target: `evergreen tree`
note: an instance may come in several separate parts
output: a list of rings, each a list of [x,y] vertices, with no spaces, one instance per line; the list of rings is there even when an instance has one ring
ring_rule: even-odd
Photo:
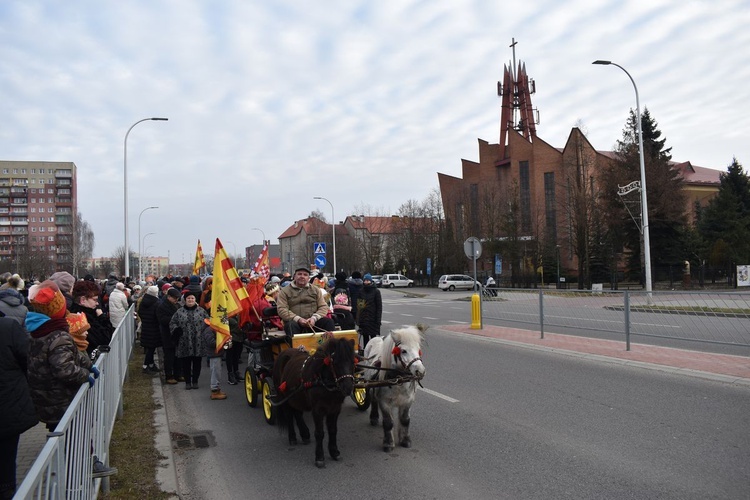
[[[654,273],[672,264],[678,264],[686,259],[681,239],[687,224],[686,203],[682,175],[671,163],[671,148],[665,148],[666,140],[658,129],[658,125],[646,108],[641,117],[648,206],[650,245]],[[606,194],[604,202],[608,215],[608,221],[611,234],[609,240],[620,243],[630,251],[629,266],[631,270],[639,269],[643,279],[642,266],[640,203],[640,195],[632,194],[628,199],[633,202],[633,197],[637,197],[638,202],[629,208],[638,222],[637,227],[617,193],[618,186],[624,186],[635,180],[640,180],[640,161],[635,112],[631,110],[623,134],[623,139],[618,142],[615,150],[617,157],[602,179]],[[651,276],[656,280],[658,276]]]
[[[712,266],[722,267],[731,272],[731,263],[740,264],[750,263],[750,179],[740,163],[734,158],[726,173],[721,173],[719,191],[716,197],[711,199],[707,207],[702,211],[698,226],[700,234],[705,244],[709,261]]]

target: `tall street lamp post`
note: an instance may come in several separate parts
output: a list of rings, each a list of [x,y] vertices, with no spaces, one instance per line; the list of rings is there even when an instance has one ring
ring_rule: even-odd
[[[319,200],[323,200],[328,202],[331,207],[332,213],[332,231],[333,253],[333,264],[334,276],[338,271],[336,264],[336,239],[335,224],[336,226],[334,211],[334,207],[331,201],[324,197],[313,197],[313,199]]]
[[[143,239],[139,242],[140,244],[139,248],[144,248],[146,238],[151,235],[156,234],[155,232],[150,232],[143,236]],[[139,255],[139,266],[141,265],[142,262],[140,252]],[[139,268],[139,274],[140,272],[140,267]]]
[[[650,293],[652,290],[650,243],[646,183],[644,154],[641,119],[638,90],[635,81],[625,68],[613,62],[604,60],[596,60],[591,64],[602,65],[613,65],[621,69],[630,79],[634,87],[636,100],[636,119],[638,140],[640,161],[641,205],[642,217],[641,228],[644,250],[643,249],[644,256],[645,278],[646,291]]]
[[[143,277],[142,268],[142,261],[141,257],[142,253],[141,238],[141,217],[145,211],[152,209],[157,209],[160,207],[155,206],[147,207],[140,212],[138,222],[138,241],[139,245],[138,254],[139,255],[138,260],[138,277],[141,278]]]
[[[128,194],[127,171],[127,141],[130,131],[138,124],[144,121],[168,121],[168,118],[151,117],[153,118],[144,118],[134,123],[128,130],[124,139],[124,199],[124,233],[125,277],[129,277],[130,272],[128,230]]]
[[[236,245],[231,241],[227,241],[227,243],[231,244],[233,246],[234,252],[234,256],[236,256],[232,259],[233,263],[233,264],[236,268],[236,257],[237,253],[236,250]]]

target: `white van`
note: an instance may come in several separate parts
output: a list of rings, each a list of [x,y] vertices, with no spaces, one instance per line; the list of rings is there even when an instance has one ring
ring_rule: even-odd
[[[399,287],[413,287],[414,285],[413,280],[409,279],[405,276],[400,274],[383,274],[382,277],[381,286],[390,288]]]

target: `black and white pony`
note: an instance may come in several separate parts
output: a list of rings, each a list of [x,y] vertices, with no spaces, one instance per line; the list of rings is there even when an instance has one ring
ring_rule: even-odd
[[[297,445],[297,439],[294,424],[298,425],[303,444],[310,443],[310,431],[303,419],[303,412],[312,411],[315,430],[315,465],[320,468],[325,467],[323,441],[326,428],[328,432],[328,450],[332,460],[338,460],[340,453],[337,444],[337,422],[344,399],[352,393],[354,381],[355,354],[353,340],[330,338],[311,355],[307,352],[296,349],[287,349],[278,356],[273,368],[273,379],[277,392],[276,400],[279,404],[278,408],[277,423],[280,428],[288,430],[288,437],[290,445]]]
[[[367,344],[364,355],[369,365],[379,367],[379,369],[369,368],[363,374],[364,379],[378,381],[372,389],[372,401],[370,421],[373,426],[378,425],[379,413],[382,413],[384,434],[383,449],[387,452],[394,450],[394,425],[393,412],[395,408],[398,419],[398,444],[408,449],[411,445],[411,440],[409,435],[410,409],[415,399],[418,381],[425,375],[425,367],[421,358],[426,326],[419,324],[415,326],[406,326],[393,330],[385,337],[374,337]]]

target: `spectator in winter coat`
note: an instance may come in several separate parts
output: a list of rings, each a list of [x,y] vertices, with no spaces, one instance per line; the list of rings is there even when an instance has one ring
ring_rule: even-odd
[[[2,290],[0,290],[0,315],[16,320],[22,327],[25,327],[25,319],[28,311],[26,306],[24,297],[12,286]]]
[[[66,299],[66,305],[69,310],[73,302],[71,292],[76,280],[70,273],[63,271],[60,272],[57,272],[51,275],[49,279],[57,284],[61,292]]]
[[[358,298],[362,291],[363,286],[362,275],[359,271],[354,271],[348,281],[349,295],[350,301],[352,308],[352,314],[356,320],[357,316]]]
[[[93,386],[94,376],[98,376],[98,370],[92,367],[91,361],[88,357],[80,355],[77,347],[69,333],[69,326],[66,317],[65,299],[54,282],[47,280],[38,285],[33,285],[29,291],[30,311],[27,316],[26,324],[31,336],[28,367],[27,373],[31,395],[40,418],[51,432],[56,427],[81,385],[86,382]]]
[[[173,339],[176,343],[175,355],[182,364],[183,375],[186,383],[186,389],[197,389],[201,368],[202,358],[205,354],[205,348],[203,344],[202,332],[205,325],[203,320],[209,317],[207,313],[198,306],[196,295],[191,291],[187,291],[183,297],[185,304],[177,310],[170,321],[170,330]]]
[[[164,357],[163,362],[163,367],[165,374],[166,383],[172,385],[184,380],[181,374],[182,370],[180,364],[176,362],[175,349],[177,344],[173,340],[170,330],[170,322],[173,316],[179,307],[178,303],[180,299],[180,292],[170,287],[158,303],[156,311],[156,316],[159,327],[163,348]]]
[[[145,352],[143,367],[144,373],[158,373],[161,369],[154,363],[154,356],[157,348],[163,346],[157,315],[157,309],[159,304],[158,293],[158,288],[155,286],[149,286],[141,299],[138,310],[138,316],[141,322],[141,331],[140,342]]]
[[[183,294],[188,290],[192,291],[196,296],[197,299],[200,299],[203,291],[201,285],[200,281],[200,277],[196,275],[191,275],[188,279],[188,283],[183,289]]]
[[[125,287],[124,283],[118,282],[115,287],[109,295],[109,316],[112,327],[117,328],[124,317],[129,307],[129,304],[127,296],[124,291]]]
[[[9,499],[13,497],[16,489],[16,462],[19,440],[21,434],[38,423],[39,419],[31,397],[27,379],[27,370],[29,337],[17,320],[3,317],[0,320],[0,499]]]
[[[210,372],[210,387],[211,391],[210,400],[222,400],[228,397],[220,388],[220,379],[222,350],[216,353],[216,334],[210,326],[210,320],[206,318],[201,332],[202,340],[205,351],[203,352],[208,357]]]
[[[98,300],[100,290],[94,281],[83,280],[77,282],[74,286],[71,293],[73,302],[69,312],[76,313],[84,313],[90,326],[87,335],[87,340],[88,344],[87,351],[90,357],[99,346],[109,346],[114,330],[109,319],[103,312],[99,305]]]
[[[382,319],[382,301],[380,291],[373,282],[371,274],[367,273],[363,279],[363,288],[357,299],[357,322],[359,326],[359,332],[363,339],[362,348],[366,346],[371,337],[380,336],[380,330]]]

